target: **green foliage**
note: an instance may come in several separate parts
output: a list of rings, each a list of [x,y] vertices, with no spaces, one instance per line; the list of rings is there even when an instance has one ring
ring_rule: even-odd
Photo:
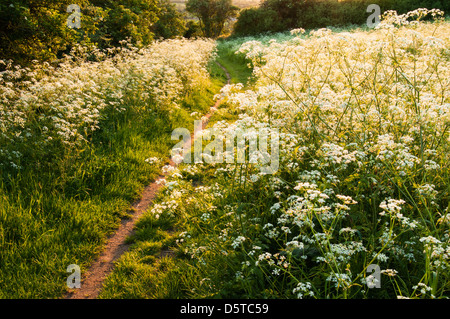
[[[297,25],[299,17],[304,6],[307,0],[265,0],[261,6],[264,9],[268,9],[277,12],[279,18],[285,27],[290,28],[295,28]]]
[[[91,0],[93,4],[100,7],[106,11],[107,15],[101,23],[99,27],[99,31],[95,36],[96,40],[100,42],[100,47],[106,47],[110,45],[116,46],[120,44],[120,41],[130,38],[133,44],[139,43],[145,45],[152,41],[154,34],[152,30],[152,26],[158,19],[157,13],[159,12],[156,0],[125,0],[120,2],[111,0]]]
[[[264,0],[259,8],[245,9],[241,11],[234,29],[234,34],[239,35],[253,35],[266,32],[276,32],[288,30],[299,27],[306,29],[313,29],[333,26],[338,27],[364,24],[371,13],[366,12],[367,8],[370,4],[379,4],[381,13],[388,10],[396,10],[400,14],[419,8],[426,8],[430,9],[434,8],[444,10],[447,14],[450,13],[450,2],[442,0],[369,0]]]
[[[231,0],[188,0],[186,4],[186,10],[196,16],[200,22],[200,26],[205,37],[216,38],[221,34],[227,21],[236,15],[238,8],[232,5]]]
[[[379,3],[380,7],[381,7],[382,11],[387,10],[396,10],[400,14],[406,13],[410,11],[414,10],[418,8],[425,8],[432,9],[434,8],[443,10],[447,15],[450,14],[450,2],[446,0],[378,0],[373,3]]]
[[[364,23],[369,15],[366,11],[368,5],[377,2],[372,0],[353,0],[351,1],[347,0],[343,1],[333,0],[322,0],[316,1],[306,0],[304,5],[301,9],[297,22],[297,26],[309,29],[331,26],[343,26],[353,24],[357,24],[359,25]]]
[[[199,22],[193,20],[189,20],[186,24],[186,30],[183,36],[187,38],[190,38],[201,37],[202,33],[201,27]]]
[[[184,34],[188,29],[183,19],[183,16],[169,0],[159,0],[159,5],[160,11],[158,15],[158,21],[154,24],[153,29],[154,34],[155,32],[155,38],[160,37],[166,39],[175,37]]]
[[[59,52],[66,50],[71,44],[77,41],[87,40],[81,32],[67,27],[67,17],[70,15],[66,11],[68,5],[74,2],[69,0],[41,1],[13,0],[0,2],[0,57],[4,59],[13,59],[18,63],[25,63],[32,59],[45,60],[51,60],[56,58]],[[89,32],[95,30],[95,21],[86,18],[83,22],[85,32]],[[77,3],[83,8],[88,4],[87,0],[82,0]]]
[[[276,11],[271,8],[248,8],[250,9],[245,9],[241,12],[237,21],[234,26],[234,34],[239,36],[240,35],[255,35],[259,33],[270,32],[270,31],[275,32],[284,29],[284,26],[281,20]]]
[[[66,8],[74,2],[70,0],[7,0],[0,2],[0,59],[12,59],[15,64],[30,65],[32,60],[45,61],[54,61],[70,51],[76,43],[95,45],[103,49],[118,46],[122,40],[128,40],[135,45],[145,45],[159,38],[173,38],[177,36],[194,37],[203,36],[215,38],[223,34],[227,22],[237,15],[238,8],[232,5],[230,0],[188,0],[186,8],[198,18],[199,22],[191,21],[184,21],[182,15],[169,0],[81,0],[76,3],[81,9],[81,29],[72,29],[67,26],[68,13]],[[352,24],[363,24],[369,15],[366,11],[367,6],[372,3],[380,5],[381,11],[394,10],[403,13],[420,7],[435,8],[450,12],[450,2],[442,0],[288,0],[264,0],[260,7],[241,10],[239,17],[234,27],[234,34],[242,36],[268,32],[277,32],[299,27],[310,29],[331,26],[344,26]]]
[[[15,64],[30,65],[32,60],[45,61],[53,61],[68,53],[77,43],[94,45],[102,49],[119,46],[123,40],[127,40],[137,46],[150,44],[155,38],[171,38],[182,35],[187,30],[182,16],[168,0],[126,0],[122,1],[106,0],[81,0],[76,3],[81,9],[81,28],[68,28],[68,19],[72,12],[67,12],[68,6],[74,2],[70,0],[8,0],[0,3],[0,58],[6,60],[11,59]]]

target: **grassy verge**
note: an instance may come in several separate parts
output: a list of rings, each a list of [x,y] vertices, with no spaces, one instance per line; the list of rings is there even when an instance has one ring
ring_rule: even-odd
[[[170,215],[165,214],[160,216],[155,213],[161,205],[166,208],[167,196],[170,196],[170,185],[158,195],[157,204],[145,214],[138,222],[136,226],[136,234],[127,240],[132,244],[129,251],[123,255],[117,263],[113,272],[105,281],[104,287],[99,297],[107,299],[114,298],[182,298],[199,297],[195,287],[204,283],[204,276],[183,252],[176,248],[187,229],[191,227],[188,221],[193,215],[186,213],[177,213]],[[231,83],[243,83],[250,85],[252,71],[247,65],[247,61],[242,56],[234,54],[237,44],[230,45],[226,42],[219,41],[217,48],[218,55],[216,61],[226,68],[231,77]],[[211,116],[208,127],[219,121],[235,121],[242,112],[227,103],[221,103]],[[187,192],[195,192],[195,185],[202,185],[206,186],[215,179],[210,170],[205,170],[204,172],[191,175],[186,172],[182,173],[191,176],[183,184]],[[226,84],[227,78],[224,70],[212,61],[208,67],[212,82],[221,87]],[[206,205],[213,205],[213,202],[208,202],[207,195],[204,199],[199,196],[198,200]],[[178,206],[173,209],[182,211],[194,207],[186,205],[185,207]],[[211,98],[210,105],[215,102]],[[201,236],[201,232],[196,235]],[[185,167],[182,163],[181,167]]]
[[[249,69],[248,62],[243,55],[235,53],[236,51],[244,40],[242,39],[238,39],[234,41],[218,40],[217,45],[217,55],[218,53],[217,61],[227,69],[231,77],[231,83],[241,83],[245,85],[251,83],[252,77],[252,68]]]
[[[126,212],[131,202],[138,198],[141,191],[158,173],[163,163],[155,165],[148,164],[144,160],[150,157],[166,158],[173,143],[169,137],[175,127],[183,127],[194,120],[188,115],[192,111],[204,113],[214,92],[212,89],[192,95],[185,102],[184,109],[171,113],[161,111],[150,114],[130,111],[102,124],[103,129],[94,135],[90,144],[78,154],[72,156],[50,171],[26,171],[4,183],[0,190],[2,201],[0,208],[2,227],[0,270],[1,286],[0,294],[4,298],[41,298],[56,297],[65,291],[66,267],[70,264],[79,264],[83,272],[104,242],[105,237],[117,227],[121,218],[126,217]]]

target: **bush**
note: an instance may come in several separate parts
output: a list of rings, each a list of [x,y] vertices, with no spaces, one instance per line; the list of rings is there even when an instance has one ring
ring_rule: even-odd
[[[199,23],[195,21],[191,20],[187,22],[186,26],[186,30],[183,36],[186,38],[192,38],[199,37],[202,35],[202,31]]]
[[[365,22],[369,14],[366,13],[367,6],[376,1],[370,0],[354,0],[350,1],[346,0],[342,1],[334,0],[323,0],[315,1],[307,0],[302,8],[297,21],[297,27],[302,27],[306,29],[320,28],[330,26],[343,26],[353,24],[361,24]]]
[[[272,9],[268,8],[249,8],[242,11],[239,18],[234,26],[234,33],[237,35],[255,35],[259,33],[273,31],[280,31],[284,28],[283,24],[280,20],[276,11]]]
[[[32,60],[45,61],[55,60],[70,52],[75,44],[95,44],[101,48],[108,48],[120,45],[123,40],[129,39],[134,45],[151,43],[155,37],[171,38],[182,35],[185,31],[185,24],[181,15],[168,0],[125,0],[120,2],[112,0],[81,0],[77,2],[81,10],[81,28],[75,29],[67,27],[67,20],[71,13],[67,13],[68,6],[74,2],[70,0],[44,0],[40,1],[20,0],[10,0],[0,3],[0,59],[12,59],[14,63],[24,66],[30,65]]]
[[[298,22],[299,17],[305,4],[307,0],[266,0],[262,3],[261,7],[273,10],[277,12],[279,17],[283,24],[287,28],[295,28]]]
[[[186,3],[186,11],[194,15],[199,21],[200,26],[203,33],[203,36],[213,38],[219,37],[222,33],[227,22],[236,16],[238,8],[232,4],[231,0],[188,0]]]
[[[160,10],[157,6],[158,2],[155,0],[127,0],[118,2],[110,0],[91,0],[92,3],[104,9],[107,13],[106,17],[101,21],[98,32],[93,36],[100,47],[118,46],[122,40],[130,38],[133,44],[141,43],[148,44],[153,40],[154,34],[151,26],[159,20],[157,14]]]

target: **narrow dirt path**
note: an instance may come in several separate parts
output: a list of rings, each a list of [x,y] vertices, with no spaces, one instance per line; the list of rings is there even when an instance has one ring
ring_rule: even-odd
[[[137,221],[148,209],[152,204],[160,188],[164,185],[163,181],[166,177],[166,174],[161,175],[153,182],[145,188],[140,199],[132,205],[132,214],[130,218],[122,220],[121,224],[115,233],[109,237],[107,243],[99,257],[94,261],[88,271],[82,276],[81,287],[77,289],[72,289],[65,295],[64,299],[94,299],[98,297],[106,277],[110,274],[114,267],[114,264],[122,254],[126,252],[130,245],[126,243],[126,239],[133,234],[135,225]],[[231,77],[225,67],[216,62],[217,65],[223,69],[226,75],[228,84],[230,83]],[[204,128],[208,122],[212,114],[210,111],[209,113],[205,115],[206,120],[202,123]],[[213,107],[218,107],[220,100],[217,100]],[[171,160],[170,165],[174,167],[177,165]],[[184,147],[191,147],[191,145],[184,145]]]

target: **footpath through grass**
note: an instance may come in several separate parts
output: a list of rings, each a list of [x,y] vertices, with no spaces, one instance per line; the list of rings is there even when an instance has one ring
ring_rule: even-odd
[[[89,68],[98,68],[106,80],[101,82],[102,76],[95,77],[88,83],[77,82],[73,83],[80,91],[80,83],[90,89],[95,86],[117,86],[114,90],[97,92],[100,103],[112,101],[110,107],[99,108],[97,127],[92,133],[85,135],[86,142],[77,147],[61,143],[48,146],[46,157],[36,155],[32,142],[19,149],[20,143],[0,145],[0,156],[15,148],[16,153],[26,154],[26,147],[30,149],[30,158],[34,153],[35,159],[29,160],[23,155],[17,169],[8,166],[8,159],[1,156],[0,176],[0,298],[59,298],[67,291],[66,280],[70,273],[65,271],[70,264],[80,265],[83,274],[104,244],[106,239],[118,226],[122,218],[127,218],[127,211],[145,187],[158,176],[169,155],[174,143],[171,139],[172,130],[179,127],[193,128],[193,119],[208,112],[212,98],[219,90],[221,83],[207,79],[195,72],[181,69],[188,67],[206,68],[209,52],[213,47],[210,42],[169,41],[155,44],[154,50],[167,60],[163,64],[149,52],[132,53],[125,50],[114,58],[98,62],[80,62],[78,78],[76,66],[70,65],[76,81],[83,77]],[[48,138],[49,144],[62,135],[56,131],[64,124],[89,111],[80,107],[74,111],[68,109],[69,101],[63,103],[54,115],[48,105],[47,100],[53,105],[59,100],[70,99],[74,91],[65,87],[71,80],[63,68],[59,71],[63,79],[57,78],[54,83],[60,82],[56,96],[46,99],[44,90],[38,88],[41,82],[53,82],[52,76],[40,80],[34,85],[40,90],[35,104],[27,106],[26,113],[19,112],[18,102],[11,100],[10,117],[16,106],[18,116],[24,116],[24,132],[32,125],[42,133],[28,137],[37,141],[48,131],[54,139]],[[170,101],[166,104],[162,99],[174,93],[168,90],[182,90],[175,96],[178,107]],[[88,100],[91,92],[85,91],[74,95],[81,102],[83,96]],[[195,49],[198,56],[191,54],[192,61],[186,59],[185,49],[189,52]],[[161,85],[166,91],[155,96],[152,91]],[[47,115],[46,132],[39,121]],[[85,117],[81,123],[89,123],[90,119]],[[200,54],[204,54],[206,61],[201,61]],[[22,94],[34,88],[24,88]],[[62,119],[66,111],[71,115]],[[133,70],[133,64],[140,64],[137,68]],[[2,137],[12,131],[12,126]],[[58,120],[60,125],[51,126]],[[42,104],[37,104],[43,98]]]

